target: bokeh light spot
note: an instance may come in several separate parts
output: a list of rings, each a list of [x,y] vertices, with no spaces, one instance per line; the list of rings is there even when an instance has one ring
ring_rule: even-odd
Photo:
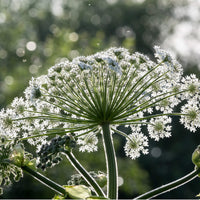
[[[70,58],[72,58],[72,59],[80,55],[79,52],[80,51],[75,50],[71,50],[69,54]]]
[[[93,15],[91,18],[91,23],[95,25],[99,25],[100,23],[100,17],[97,15]]]
[[[0,13],[0,24],[1,24],[5,23],[6,19],[6,15],[4,13]]]
[[[31,51],[35,51],[36,47],[37,49],[37,45],[34,41],[30,41],[26,43],[26,46],[27,50]]]
[[[24,48],[18,48],[16,51],[16,55],[19,57],[23,57],[25,55],[25,51]]]
[[[151,151],[151,155],[155,158],[157,158],[161,156],[162,152],[160,148],[158,147],[153,147]]]
[[[35,65],[30,65],[29,70],[30,73],[33,74],[37,74],[38,72],[39,66]]]
[[[3,50],[5,49],[0,49],[0,57],[1,59],[5,59],[7,56],[7,51]]]
[[[124,182],[124,179],[123,178],[119,176],[118,179],[118,186],[122,186]]]
[[[4,80],[6,85],[12,85],[14,82],[14,78],[11,76],[6,76]]]
[[[56,1],[52,1],[51,8],[51,10],[53,14],[54,15],[58,17],[62,16],[64,13],[64,11],[62,5],[63,4],[62,0],[58,0]]]
[[[43,51],[44,56],[49,57],[51,56],[53,52],[51,48],[45,48]]]
[[[75,32],[73,32],[69,34],[69,40],[73,42],[76,42],[79,38],[78,34]]]

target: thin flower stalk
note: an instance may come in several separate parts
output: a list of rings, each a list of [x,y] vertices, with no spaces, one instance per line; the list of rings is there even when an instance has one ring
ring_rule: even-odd
[[[82,175],[83,179],[85,179],[86,182],[92,187],[95,192],[97,196],[104,197],[105,197],[105,195],[103,191],[96,181],[95,180],[84,168],[80,163],[75,157],[72,152],[67,151],[67,152],[64,153],[70,162],[77,171],[78,172]]]
[[[67,194],[65,188],[60,185],[57,183],[51,180],[45,176],[40,173],[33,170],[27,166],[23,166],[21,167],[22,169],[23,170],[28,173],[40,182],[48,187],[53,190],[59,193],[64,196]]]
[[[199,168],[191,172],[183,177],[172,182],[162,186],[150,191],[135,198],[134,200],[139,199],[150,199],[158,196],[164,193],[168,192],[177,188],[187,183],[188,182],[189,182],[196,178],[200,172],[200,170]]]

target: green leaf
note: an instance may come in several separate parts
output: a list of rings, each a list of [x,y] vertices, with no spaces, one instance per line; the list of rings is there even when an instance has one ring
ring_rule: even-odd
[[[64,186],[67,193],[70,198],[75,199],[86,199],[86,198],[91,196],[91,190],[87,187],[84,185],[75,185],[73,186]]]

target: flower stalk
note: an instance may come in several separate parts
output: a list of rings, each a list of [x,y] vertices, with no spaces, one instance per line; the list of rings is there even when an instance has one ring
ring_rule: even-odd
[[[198,168],[196,169],[183,177],[179,179],[162,186],[150,191],[135,198],[135,200],[138,199],[150,199],[158,196],[164,193],[168,192],[181,186],[191,181],[195,178],[197,177],[197,176],[200,172],[200,168]]]
[[[53,190],[63,195],[67,195],[66,194],[65,188],[60,185],[57,183],[49,179],[43,175],[38,172],[37,172],[33,170],[27,166],[23,166],[20,168],[24,169],[22,170],[28,173],[40,182]]]
[[[112,135],[110,131],[109,123],[104,123],[102,126],[103,134],[102,132],[103,137],[103,141],[105,154],[107,167],[107,197],[111,199],[117,199],[118,197],[118,171],[116,157],[113,142]]]
[[[101,197],[105,197],[105,195],[103,191],[96,181],[95,180],[84,168],[78,161],[72,153],[73,152],[66,151],[65,154],[70,162],[73,166],[82,176],[89,185],[92,186],[92,187],[97,195]]]

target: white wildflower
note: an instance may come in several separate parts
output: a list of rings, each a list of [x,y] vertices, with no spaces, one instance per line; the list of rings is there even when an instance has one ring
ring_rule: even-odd
[[[195,132],[198,127],[200,127],[200,105],[198,101],[194,100],[191,100],[186,104],[181,107],[181,112],[182,114],[180,120],[181,123],[184,124],[185,128],[189,129],[191,132]]]
[[[171,126],[168,124],[171,123],[171,118],[166,116],[159,116],[161,117],[153,118],[152,119],[151,118],[150,123],[149,122],[147,129],[148,127],[149,136],[155,140],[155,141],[159,141],[160,138],[169,137],[171,136]]]
[[[195,74],[190,74],[192,75],[187,75],[187,76],[182,78],[181,83],[182,81],[181,87],[181,91],[187,91],[181,94],[182,99],[186,99],[196,96],[194,95],[198,95],[199,97],[200,91],[200,82],[198,78],[197,78]]]
[[[97,137],[94,133],[89,133],[91,134],[88,134],[84,136],[78,138],[77,143],[79,146],[80,144],[79,150],[82,152],[92,152],[97,151],[98,138]]]
[[[131,159],[135,159],[139,157],[140,157],[141,153],[146,154],[148,154],[148,149],[145,148],[148,147],[148,138],[141,133],[137,132],[135,132],[127,136],[131,139],[127,139],[126,146],[125,144],[124,149],[125,151],[127,157],[128,155]]]
[[[157,57],[158,61],[158,63],[162,62],[162,64],[160,68],[157,70],[167,71],[170,73],[166,74],[171,78],[176,79],[178,81],[181,77],[183,73],[183,69],[182,67],[174,58],[170,53],[162,49],[158,46],[155,46],[154,48],[156,52],[155,53],[155,57]]]

